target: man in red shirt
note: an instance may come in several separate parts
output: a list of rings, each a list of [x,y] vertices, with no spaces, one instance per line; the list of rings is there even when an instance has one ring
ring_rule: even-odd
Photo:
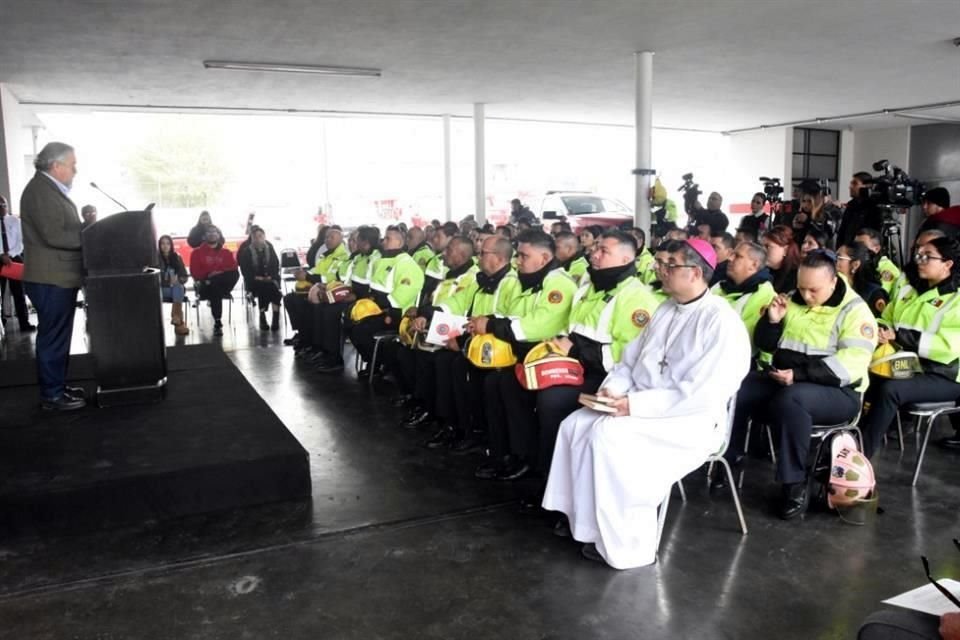
[[[224,243],[223,235],[217,227],[209,225],[204,236],[205,243],[192,251],[190,259],[190,269],[199,300],[209,300],[214,321],[214,336],[223,336],[221,317],[222,313],[222,301],[233,289],[239,278],[238,265],[231,251],[223,247]]]

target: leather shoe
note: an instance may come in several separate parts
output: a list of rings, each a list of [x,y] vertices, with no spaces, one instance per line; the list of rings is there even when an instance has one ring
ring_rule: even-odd
[[[606,562],[597,549],[594,543],[586,543],[581,548],[581,555],[586,559],[606,565]]]
[[[331,374],[340,372],[344,369],[344,365],[342,361],[334,361],[321,361],[319,365],[316,367],[316,371],[320,373]]]
[[[424,409],[419,409],[418,411],[414,412],[403,422],[403,426],[407,428],[415,428],[433,419],[430,412]]]
[[[473,452],[480,449],[482,445],[479,439],[471,435],[465,435],[457,438],[450,443],[449,448],[455,454],[461,455]]]
[[[84,388],[80,387],[72,386],[65,386],[65,393],[75,398],[85,398],[86,394]]]
[[[412,404],[413,396],[409,394],[400,394],[394,398],[391,402],[394,407],[403,409],[410,408],[411,402]]]
[[[936,443],[941,447],[949,449],[960,450],[960,434],[955,435],[947,437],[941,439]]]
[[[65,392],[55,399],[41,399],[41,408],[50,411],[68,411],[80,409],[86,406],[86,401],[82,398],[73,397]]]
[[[452,439],[455,438],[455,430],[449,426],[445,426],[435,433],[431,438],[424,442],[424,446],[429,449],[438,449],[447,446]]]
[[[788,520],[803,514],[808,509],[809,499],[807,482],[799,482],[801,483],[784,484],[782,490],[782,500],[779,513],[781,519]]]
[[[511,461],[500,470],[496,477],[498,480],[511,481],[521,478],[531,471],[530,465],[519,459],[511,459]]]

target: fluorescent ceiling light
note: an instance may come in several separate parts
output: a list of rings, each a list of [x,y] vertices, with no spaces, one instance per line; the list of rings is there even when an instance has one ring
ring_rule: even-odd
[[[381,69],[296,64],[216,61],[207,60],[202,63],[206,69],[220,69],[250,71],[292,73],[300,73],[335,76],[368,77],[381,77]]]

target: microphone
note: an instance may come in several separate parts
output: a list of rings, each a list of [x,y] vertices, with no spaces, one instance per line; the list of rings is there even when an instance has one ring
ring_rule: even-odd
[[[99,187],[96,183],[91,181],[90,186],[97,190],[117,204],[125,211],[127,210],[127,207],[122,203],[108,194]]]

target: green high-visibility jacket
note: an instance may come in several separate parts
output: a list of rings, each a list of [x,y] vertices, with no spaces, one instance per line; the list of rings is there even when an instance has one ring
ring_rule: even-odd
[[[338,279],[338,274],[341,264],[349,259],[349,253],[344,243],[342,243],[333,250],[322,256],[318,256],[314,266],[310,269],[309,273],[320,276],[323,283],[331,282]]]
[[[892,299],[898,278],[900,277],[901,271],[892,260],[886,256],[882,256],[878,261],[877,270],[880,277],[881,285]]]
[[[625,346],[645,329],[662,300],[656,296],[651,288],[632,276],[626,278],[610,291],[597,290],[591,282],[583,286],[574,295],[567,328],[568,335],[577,334],[600,345],[603,367],[608,372],[619,362]]]
[[[772,285],[769,281],[764,281],[757,287],[749,291],[725,291],[719,282],[712,287],[711,292],[726,300],[740,316],[744,323],[751,338],[754,357],[760,353],[754,343],[753,335],[756,326],[762,315],[766,313],[766,309],[777,294]],[[760,361],[769,362],[771,354],[764,353]]]
[[[478,283],[475,293],[467,306],[468,310],[465,315],[472,316],[492,316],[498,318],[505,318],[515,299],[520,294],[521,286],[515,271],[511,267],[497,284],[496,289],[491,293],[481,290]]]
[[[443,256],[442,252],[433,254],[426,264],[424,272],[427,277],[431,277],[437,280],[442,280],[446,277],[447,268],[443,261]]]
[[[339,264],[337,272],[337,279],[344,284],[348,285],[352,284],[352,275],[355,263],[360,254],[354,253]]]
[[[507,311],[508,322],[494,323],[493,333],[497,338],[513,342],[515,347],[520,343],[536,343],[560,335],[567,327],[572,300],[577,289],[576,284],[569,274],[562,268],[555,268],[548,272],[538,286],[522,289]]]
[[[655,259],[653,254],[646,250],[639,252],[636,259],[637,273],[639,279],[644,283],[649,285],[656,281],[658,277],[655,267]]]
[[[576,283],[580,281],[580,280],[587,271],[589,264],[588,260],[584,256],[580,256],[571,261],[571,262],[566,269]]]
[[[898,291],[898,295],[885,308],[880,322],[896,331],[896,341],[904,350],[916,352],[925,372],[943,375],[955,381],[960,381],[960,294],[953,284],[944,284],[920,294],[910,284],[904,284]]]
[[[849,386],[862,393],[869,385],[868,370],[877,342],[877,323],[869,307],[843,280],[838,278],[836,292],[829,303],[815,307],[808,307],[797,292],[788,301],[786,314],[783,321],[773,326],[765,316],[757,324],[754,337],[760,350],[774,351],[773,364],[780,369],[793,369],[795,382],[808,382],[844,387]]]
[[[370,283],[371,294],[379,300],[385,299],[389,304],[391,308],[403,312],[412,306],[416,306],[418,297],[424,281],[424,275],[411,256],[406,253],[402,252],[394,256],[382,256],[374,262]]]
[[[414,260],[423,271],[426,271],[427,266],[431,259],[435,256],[434,250],[427,243],[423,243],[410,254]]]
[[[464,273],[454,277],[449,277],[439,283],[433,291],[431,305],[453,315],[466,315],[478,287],[476,277],[479,268],[472,264]]]

